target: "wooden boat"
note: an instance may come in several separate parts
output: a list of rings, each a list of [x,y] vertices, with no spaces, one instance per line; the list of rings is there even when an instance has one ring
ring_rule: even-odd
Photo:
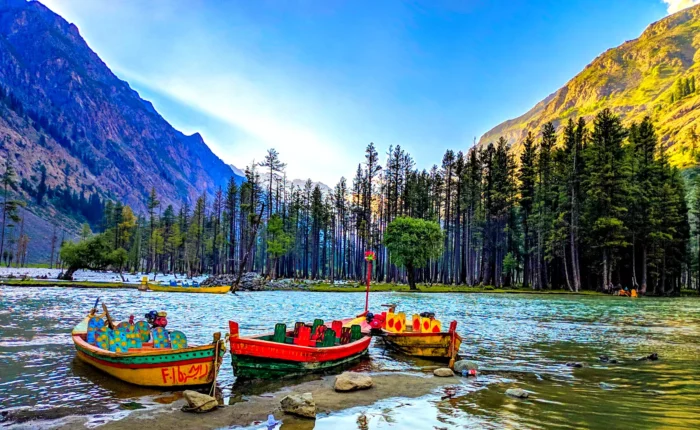
[[[148,283],[148,287],[151,291],[166,292],[198,293],[222,294],[229,293],[231,289],[231,286],[214,286],[210,287],[194,286],[187,287],[181,286],[160,285]]]
[[[456,331],[457,321],[451,321],[448,331],[443,331],[440,322],[434,319],[434,315],[423,317],[414,314],[412,324],[406,324],[404,314],[393,314],[393,305],[385,315],[386,320],[381,331],[380,337],[388,348],[406,355],[438,361],[451,362],[456,359],[463,339]]]
[[[317,319],[311,327],[298,322],[293,330],[287,331],[285,324],[276,324],[274,334],[245,337],[239,335],[238,323],[229,320],[230,334],[229,338],[234,374],[239,380],[254,379],[271,379],[317,372],[324,372],[353,362],[367,355],[371,338],[363,334],[359,325],[342,327],[342,322],[336,321],[328,327]]]
[[[225,341],[221,339],[220,333],[215,333],[213,344],[194,347],[157,347],[158,340],[154,337],[152,342],[140,342],[139,348],[129,348],[124,352],[117,352],[102,348],[88,341],[88,332],[91,319],[100,318],[94,312],[73,328],[72,337],[77,353],[77,357],[84,362],[122,381],[136,385],[152,387],[174,387],[207,385],[214,382],[225,351]],[[109,314],[103,304],[107,321],[111,325]],[[125,339],[124,344],[134,341],[134,339]]]

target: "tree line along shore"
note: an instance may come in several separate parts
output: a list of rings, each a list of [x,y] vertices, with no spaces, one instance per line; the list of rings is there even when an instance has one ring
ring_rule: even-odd
[[[563,124],[558,131],[552,123],[527,134],[517,154],[503,138],[492,144],[469,149],[466,153],[446,150],[441,163],[427,170],[416,170],[414,159],[399,146],[390,147],[383,158],[370,142],[351,182],[343,178],[327,193],[309,180],[302,188],[288,181],[280,155],[271,148],[263,161],[245,168],[246,182],[232,181],[212,198],[202,194],[194,204],[162,207],[154,190],[147,201],[147,213],[135,214],[129,206],[107,200],[96,234],[86,226],[78,243],[63,242],[58,257],[68,276],[79,269],[201,274],[261,273],[270,278],[324,279],[362,281],[366,272],[365,251],[375,252],[371,281],[386,284],[438,284],[446,286],[491,286],[495,289],[602,291],[625,287],[650,295],[679,295],[683,289],[698,290],[699,199],[700,181],[672,167],[650,119],[625,127],[617,116],[604,109],[588,124],[583,118]]]

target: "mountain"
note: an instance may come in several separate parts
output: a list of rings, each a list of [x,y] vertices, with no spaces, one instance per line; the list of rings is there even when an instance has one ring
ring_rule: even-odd
[[[700,121],[700,89],[693,92],[696,78],[700,86],[700,5],[678,12],[650,25],[638,39],[629,41],[600,55],[581,72],[561,88],[537,104],[525,114],[496,126],[481,137],[479,145],[495,142],[502,135],[518,150],[520,143],[528,131],[538,134],[543,124],[552,120],[558,128],[563,121],[581,116],[589,120],[603,108],[610,108],[622,117],[624,122],[641,121],[647,114],[656,122],[660,139],[668,146],[672,164],[683,167],[696,164],[696,153],[692,148],[698,144],[698,134],[694,132]]]
[[[27,224],[32,245],[49,243],[46,236],[51,227],[35,221],[37,216],[46,223],[57,223],[71,237],[85,218],[79,213],[67,211],[64,196],[75,196],[73,203],[93,201],[95,196],[128,204],[137,212],[144,213],[148,194],[154,187],[164,208],[168,204],[179,206],[184,200],[192,204],[202,192],[212,196],[219,186],[224,187],[235,172],[211,151],[198,133],[186,135],[175,129],[145,100],[124,81],[120,80],[85,42],[76,26],[67,22],[38,1],[0,0],[0,158],[3,171],[6,157],[10,157],[17,173],[18,185],[13,191],[28,202],[33,221]],[[54,192],[39,205],[35,198],[41,178],[45,174],[45,185]],[[30,249],[30,262],[39,260],[47,254],[45,245],[39,256]]]
[[[98,193],[130,205],[139,212],[145,209],[145,198],[154,186],[162,203],[178,205],[185,201],[193,202],[203,192],[212,195],[219,186],[224,186],[232,174],[231,169],[209,149],[199,134],[186,135],[173,128],[155,109],[125,82],[116,77],[80,35],[78,28],[50,10],[38,1],[0,0],[0,85],[7,94],[3,99],[0,123],[0,155],[16,157],[15,167],[19,176],[35,184],[43,165],[47,172],[47,185],[54,187],[64,185],[87,194]]]
[[[332,188],[325,184],[321,182],[315,182],[310,179],[308,179],[308,181],[312,181],[311,189],[312,187],[312,189],[318,186],[323,193],[326,194],[332,192]],[[304,189],[306,184],[307,180],[298,179],[295,179],[291,181],[293,185],[302,189]]]
[[[233,164],[229,164],[229,166],[235,175],[239,176],[242,178],[246,177],[245,176],[245,172],[234,165]]]

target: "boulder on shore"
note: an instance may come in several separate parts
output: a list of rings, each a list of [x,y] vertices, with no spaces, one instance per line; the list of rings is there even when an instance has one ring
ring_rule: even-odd
[[[520,388],[510,388],[506,390],[505,394],[512,397],[521,398],[528,398],[530,394],[526,391]]]
[[[266,282],[264,277],[254,272],[249,272],[242,275],[238,288],[239,291],[256,291],[265,289]],[[234,284],[238,275],[228,274],[219,275],[211,276],[201,283],[202,286],[221,286],[225,285],[229,286]]]
[[[282,410],[286,413],[307,418],[315,418],[316,414],[316,405],[311,392],[308,392],[300,395],[295,393],[285,396],[280,402]]]
[[[433,374],[438,377],[452,377],[454,376],[454,372],[449,368],[438,368],[433,371]]]
[[[461,374],[465,369],[468,373],[469,370],[478,370],[479,369],[478,364],[472,361],[466,360],[459,360],[454,363],[454,371],[459,374]]]
[[[369,375],[353,372],[345,372],[335,377],[334,389],[339,392],[345,392],[368,389],[374,385],[372,379]]]
[[[206,412],[215,409],[218,405],[218,401],[213,397],[195,391],[187,390],[183,392],[183,396],[188,403],[189,404],[181,409],[186,412]]]

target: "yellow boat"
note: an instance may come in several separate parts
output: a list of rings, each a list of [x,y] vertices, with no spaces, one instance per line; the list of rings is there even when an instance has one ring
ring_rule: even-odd
[[[149,282],[148,287],[151,291],[166,292],[196,293],[224,294],[230,292],[232,286],[219,286],[203,287],[199,286],[195,287],[194,286],[190,287],[176,286],[163,285],[151,284]]]
[[[381,337],[388,347],[401,353],[412,356],[438,361],[449,361],[457,356],[462,340],[461,336],[455,332],[427,333],[404,332],[400,333],[389,332],[383,329]]]
[[[160,338],[152,337],[150,342],[140,342],[132,349],[127,343],[134,340],[131,334],[125,335],[119,330],[107,330],[108,325],[93,313],[73,328],[72,337],[77,353],[77,357],[82,361],[118,379],[135,385],[151,387],[167,387],[198,386],[212,383],[215,379],[225,351],[225,340],[221,338],[220,333],[214,333],[214,343],[201,346],[187,347],[183,334],[181,338],[172,337],[172,345],[168,339],[168,345],[158,345]],[[115,343],[119,343],[118,349],[125,352],[117,352],[112,350]],[[101,331],[95,331],[96,322],[101,324]],[[151,336],[161,336],[160,332],[154,331]],[[93,331],[89,336],[88,331],[89,325]],[[91,337],[93,342],[87,342]],[[127,336],[124,340],[119,337]],[[112,325],[108,317],[107,322]],[[175,347],[178,342],[180,347]]]
[[[389,309],[380,325],[381,331],[381,337],[388,348],[410,356],[418,357],[438,361],[444,361],[452,363],[457,357],[462,341],[461,336],[456,332],[457,322],[452,320],[447,331],[443,331],[441,322],[436,320],[433,313],[426,313],[419,315],[413,315],[411,324],[407,324],[405,314],[401,313],[395,314],[395,305],[387,305]]]

